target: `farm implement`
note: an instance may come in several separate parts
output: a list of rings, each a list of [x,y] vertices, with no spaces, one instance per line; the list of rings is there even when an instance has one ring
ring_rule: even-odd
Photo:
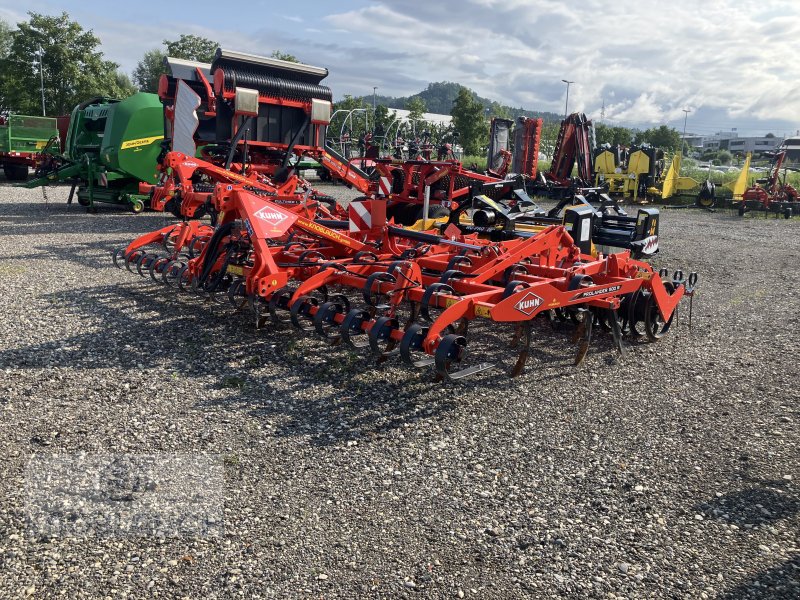
[[[73,185],[67,202],[72,203],[76,190],[78,203],[93,212],[97,203],[108,203],[126,206],[135,213],[143,210],[147,197],[139,193],[139,182],[143,181],[152,183],[156,182],[156,160],[161,151],[163,132],[162,108],[156,95],[140,93],[120,101],[106,98],[94,98],[78,105],[72,112],[63,153],[52,156],[53,169],[26,183],[26,187],[32,188],[60,182],[69,182]]]
[[[37,169],[42,162],[42,152],[49,144],[51,140],[58,141],[57,119],[44,117],[11,114],[0,118],[0,164],[7,180],[12,181],[23,181],[27,180],[30,168]]]
[[[475,233],[493,240],[505,240],[517,237],[528,237],[551,225],[563,225],[573,238],[573,242],[586,254],[596,254],[597,249],[606,254],[619,249],[628,249],[634,258],[648,257],[657,253],[659,248],[659,210],[655,208],[639,208],[635,217],[629,215],[609,196],[592,191],[563,199],[549,211],[545,211],[529,198],[523,189],[515,189],[510,199],[506,197],[496,200],[484,195],[476,195],[468,202],[463,202],[449,216],[447,223],[457,226],[462,233]]]
[[[592,149],[594,145],[594,128],[592,122],[582,113],[573,113],[563,120],[558,135],[550,168],[537,179],[531,180],[531,190],[535,193],[542,193],[551,197],[560,198],[570,197],[576,190],[590,187],[592,179]],[[572,178],[572,171],[577,165],[577,177]]]
[[[152,210],[172,212],[176,217],[197,218],[209,213],[213,221],[217,218],[210,199],[215,183],[242,184],[256,194],[270,196],[274,202],[282,204],[325,202],[335,209],[333,200],[312,190],[299,174],[303,159],[324,154],[324,133],[330,118],[330,89],[318,84],[327,74],[327,69],[219,49],[211,65],[167,57],[165,64],[167,71],[160,79],[159,96],[163,106],[166,142],[159,158],[159,181],[154,185],[143,183],[139,192],[149,195]]]
[[[160,165],[163,175],[157,185],[150,187],[150,208],[156,211],[167,211],[179,218],[198,219],[206,215],[210,216],[212,224],[216,224],[217,214],[212,200],[215,184],[239,185],[257,195],[269,197],[272,202],[283,205],[301,206],[314,215],[319,205],[324,205],[328,210],[325,214],[329,217],[339,217],[343,214],[334,199],[310,188],[307,182],[291,170],[280,184],[265,175],[252,171],[244,175],[225,169],[205,160],[188,156],[179,152],[170,152],[165,155]]]
[[[507,177],[511,173],[533,179],[537,177],[539,147],[540,143],[543,120],[528,118],[521,116],[516,119],[516,125],[512,131],[513,120],[494,117],[490,123],[489,142],[487,158],[487,174],[502,179]],[[511,139],[513,135],[513,154],[512,152]]]
[[[656,341],[670,330],[680,299],[692,296],[697,274],[655,272],[648,264],[632,259],[629,253],[592,256],[581,251],[563,224],[549,225],[531,236],[495,241],[464,233],[449,225],[442,234],[394,227],[386,219],[386,203],[378,199],[351,203],[346,220],[310,217],[300,207],[279,205],[238,185],[216,184],[213,194],[214,210],[220,215],[216,227],[188,221],[148,234],[113,253],[116,264],[183,291],[196,293],[216,305],[230,304],[235,312],[252,311],[258,327],[288,322],[298,329],[319,335],[329,343],[372,352],[379,362],[397,359],[416,368],[433,368],[441,379],[456,380],[498,367],[513,376],[521,373],[530,352],[534,319],[573,325],[576,365],[585,358],[595,330],[608,331],[618,352],[624,351],[623,337]],[[585,212],[567,221],[579,223]]]
[[[780,151],[775,155],[767,178],[756,180],[755,184],[744,191],[740,200],[734,199],[734,203],[738,203],[738,214],[742,216],[751,211],[760,211],[782,215],[787,219],[800,213],[800,192],[787,182],[785,171],[783,181],[781,179],[781,169],[786,158],[786,151]]]

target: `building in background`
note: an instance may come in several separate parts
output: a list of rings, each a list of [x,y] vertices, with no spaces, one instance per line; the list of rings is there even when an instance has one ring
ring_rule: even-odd
[[[800,135],[797,136],[786,138],[779,147],[778,150],[786,150],[788,160],[792,162],[800,162]]]
[[[734,154],[745,154],[750,151],[755,155],[774,152],[781,146],[784,139],[773,135],[761,136],[739,136],[737,130],[733,129],[729,131],[721,131],[711,135],[687,134],[685,139],[690,146],[698,152],[702,152],[726,150]]]

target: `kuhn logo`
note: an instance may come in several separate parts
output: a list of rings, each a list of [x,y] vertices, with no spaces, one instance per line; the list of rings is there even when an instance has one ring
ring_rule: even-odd
[[[255,216],[275,227],[288,218],[285,214],[268,207],[265,207],[258,210],[255,214]]]
[[[543,303],[543,299],[539,296],[529,291],[514,307],[515,309],[524,314],[529,316]]]
[[[590,290],[576,295],[572,298],[573,302],[575,300],[589,298],[614,292],[618,291],[623,286],[619,285],[615,285],[599,289],[594,290]]]

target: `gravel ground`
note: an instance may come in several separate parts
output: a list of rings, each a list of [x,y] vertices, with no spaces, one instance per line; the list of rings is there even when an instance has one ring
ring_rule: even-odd
[[[800,310],[797,287],[800,220],[739,218],[726,212],[664,211],[658,264],[700,274],[691,332],[686,304],[671,335],[656,345],[639,344],[618,360],[606,338],[595,341],[582,368],[571,367],[569,333],[539,330],[525,376],[512,380],[491,372],[464,385],[444,385],[390,362],[378,369],[365,359],[278,326],[255,332],[249,316],[225,314],[111,266],[108,251],[167,221],[162,214],[134,215],[103,207],[96,216],[64,203],[66,189],[52,188],[47,206],[40,190],[0,187],[0,432],[0,597],[360,598],[365,597],[494,598],[800,598],[800,412],[797,399]],[[159,481],[177,481],[171,494],[147,504],[161,489]]]

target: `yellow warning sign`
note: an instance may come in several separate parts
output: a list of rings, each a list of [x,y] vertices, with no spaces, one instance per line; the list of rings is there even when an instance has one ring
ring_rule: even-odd
[[[132,148],[136,148],[146,146],[156,141],[163,139],[163,136],[151,136],[153,137],[141,138],[133,140],[129,140],[122,143],[121,150]]]

